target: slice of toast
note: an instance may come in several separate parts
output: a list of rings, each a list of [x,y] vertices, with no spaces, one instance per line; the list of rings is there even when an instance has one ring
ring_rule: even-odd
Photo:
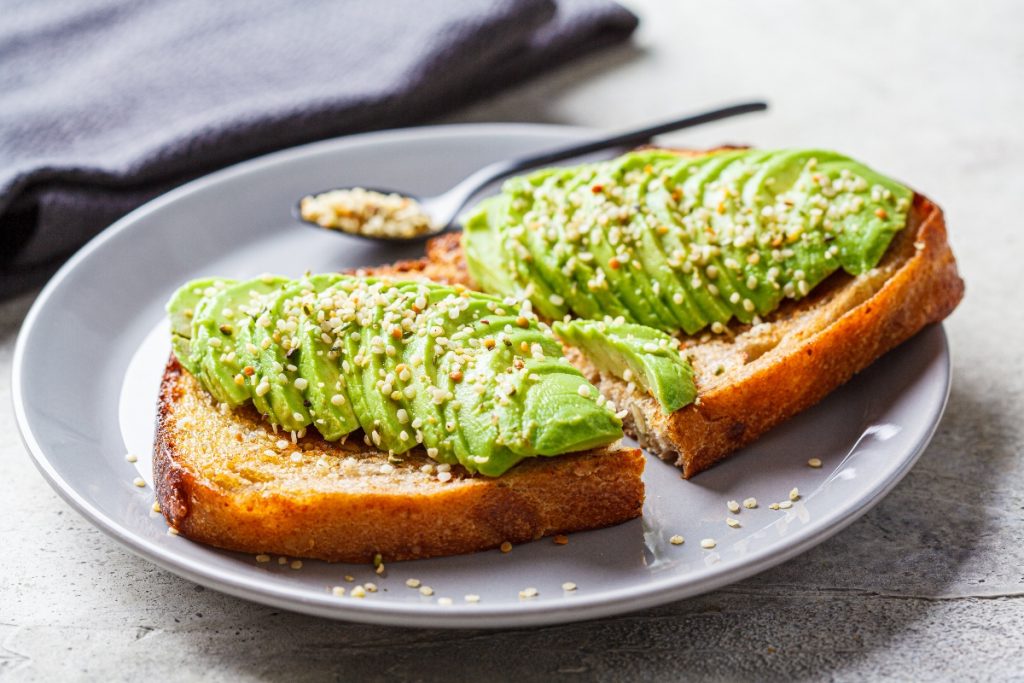
[[[157,501],[170,526],[191,539],[231,550],[349,562],[370,562],[378,553],[387,561],[466,553],[555,534],[609,526],[640,516],[642,510],[644,457],[640,449],[615,447],[555,457],[528,459],[499,478],[471,477],[460,467],[452,466],[450,481],[440,481],[435,463],[422,452],[408,452],[398,461],[368,447],[355,435],[345,443],[324,441],[314,430],[293,445],[287,433],[278,434],[253,408],[223,409],[172,356],[165,370],[159,397],[154,462]]]
[[[725,335],[681,336],[694,368],[699,401],[667,415],[654,398],[615,377],[603,376],[581,354],[570,348],[569,357],[616,405],[629,411],[624,427],[644,448],[679,467],[687,478],[699,473],[788,418],[813,405],[872,362],[928,325],[946,318],[961,300],[964,290],[947,237],[942,210],[925,197],[915,194],[906,227],[895,237],[878,267],[856,278],[838,271],[798,302],[789,301],[758,326],[732,324]],[[426,258],[360,271],[369,274],[420,277],[474,287],[465,265],[458,234],[447,234],[428,243]]]

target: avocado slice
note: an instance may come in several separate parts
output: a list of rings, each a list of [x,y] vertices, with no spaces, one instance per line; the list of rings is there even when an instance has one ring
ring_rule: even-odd
[[[288,280],[277,276],[263,276],[246,281],[232,284],[206,299],[195,318],[196,341],[193,347],[193,358],[199,373],[209,381],[211,393],[221,401],[233,406],[241,405],[251,399],[250,387],[245,369],[250,366],[252,358],[247,349],[247,335],[243,331],[251,325],[251,313],[261,305],[264,296],[278,290]]]
[[[326,322],[329,318],[324,314],[325,323],[319,320],[317,315],[323,311],[322,304],[332,299],[339,291],[344,298],[346,292],[337,285],[345,280],[341,275],[333,274],[308,278],[314,296],[302,304],[298,335],[300,344],[297,363],[299,376],[307,382],[303,394],[307,402],[313,423],[325,440],[332,441],[339,439],[359,428],[341,371],[341,352],[335,345]]]
[[[664,333],[648,327],[633,324],[604,321],[573,320],[567,323],[555,323],[554,330],[563,341],[580,349],[600,370],[625,380],[635,382],[653,396],[666,412],[673,412],[693,402],[697,395],[692,368],[678,348],[678,341]]]
[[[257,349],[259,367],[251,382],[254,397],[264,398],[268,409],[266,413],[274,423],[291,432],[299,432],[313,422],[303,392],[295,383],[299,378],[296,352],[300,346],[299,331],[300,316],[292,310],[292,301],[308,290],[308,283],[291,283],[265,297],[265,305],[253,322],[252,342]],[[261,406],[254,398],[254,405]]]
[[[197,374],[198,369],[191,359],[191,345],[193,334],[193,322],[196,310],[205,297],[210,296],[235,282],[235,281],[221,278],[200,278],[188,282],[177,289],[165,307],[170,321],[172,349],[180,364],[192,374]]]

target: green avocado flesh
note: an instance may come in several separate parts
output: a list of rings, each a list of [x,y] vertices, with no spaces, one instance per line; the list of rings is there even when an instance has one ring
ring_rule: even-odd
[[[337,440],[361,428],[367,443],[395,456],[421,445],[433,459],[493,477],[503,473],[526,457],[559,455],[606,445],[622,437],[622,425],[612,406],[565,357],[549,326],[538,321],[528,301],[523,303],[435,283],[385,280],[337,275],[315,275],[296,280],[270,275],[240,282],[223,279],[194,280],[177,291],[168,304],[173,349],[181,364],[220,402],[234,407],[251,402],[271,423],[301,435],[311,424],[328,440]]]
[[[499,195],[484,200],[466,221],[463,244],[470,273],[486,292],[529,299],[540,315],[554,321],[567,316],[598,320],[609,316],[667,331],[692,334],[709,326],[718,333],[733,319],[751,324],[777,308],[784,298],[799,299],[838,269],[857,276],[876,266],[896,233],[905,227],[913,192],[847,157],[825,150],[727,150],[700,156],[686,156],[655,150],[631,153],[610,161],[543,170],[507,181]]]
[[[660,404],[666,412],[672,412],[693,402],[697,395],[692,368],[680,349],[678,340],[663,332],[647,326],[627,323],[620,319],[596,321],[578,319],[566,322],[556,322],[553,326],[555,333],[567,344],[578,348],[600,370],[638,385],[649,392]]]

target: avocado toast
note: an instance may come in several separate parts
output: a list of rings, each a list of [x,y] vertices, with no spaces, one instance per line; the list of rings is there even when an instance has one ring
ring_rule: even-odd
[[[547,325],[537,320],[529,305],[435,283],[324,274],[292,280],[270,275],[239,282],[212,277],[183,285],[168,304],[174,355],[168,364],[161,389],[154,464],[159,509],[175,530],[193,539],[236,550],[350,561],[417,558],[469,552],[551,534],[605,526],[639,516],[643,499],[643,453],[616,445],[622,434],[620,415],[566,358]]]
[[[670,332],[680,341],[691,366],[696,394],[691,404],[669,407],[637,377],[630,379],[574,348],[569,357],[615,404],[626,410],[625,430],[651,452],[679,467],[685,477],[693,476],[819,400],[926,325],[945,319],[963,297],[963,285],[947,240],[943,213],[932,201],[844,156],[818,150],[775,151],[723,149],[700,153],[681,150],[644,150],[608,162],[544,171],[508,182],[499,198],[486,200],[468,220],[464,236],[446,235],[429,242],[426,258],[363,271],[429,279],[527,296],[547,318],[618,316],[618,323],[638,322]]]

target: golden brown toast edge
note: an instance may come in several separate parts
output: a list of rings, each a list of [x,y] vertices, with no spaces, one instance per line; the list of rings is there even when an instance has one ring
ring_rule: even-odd
[[[694,364],[700,401],[667,415],[652,397],[633,390],[618,378],[601,376],[581,355],[570,350],[570,357],[619,407],[629,409],[625,430],[647,449],[679,467],[687,479],[699,473],[782,422],[813,405],[889,351],[930,324],[941,321],[953,311],[963,296],[964,287],[948,242],[942,209],[925,197],[915,193],[907,227],[897,235],[876,271],[856,279],[838,272],[799,302],[788,302],[767,320],[781,338],[773,339],[767,354],[761,343],[744,334],[750,326],[734,326],[735,339],[682,338],[696,356]],[[465,264],[458,234],[447,234],[428,242],[426,258],[360,271],[368,274],[416,277],[474,286]],[[719,374],[708,360],[740,358],[739,367],[726,367]]]
[[[632,448],[604,449],[552,458],[529,459],[498,478],[470,477],[460,468],[453,468],[454,478],[445,484],[424,473],[419,481],[419,467],[431,461],[423,454],[412,454],[394,468],[410,468],[393,490],[367,480],[329,490],[297,491],[271,481],[235,486],[241,474],[258,468],[259,447],[232,467],[211,467],[218,458],[205,452],[230,449],[231,427],[266,431],[268,443],[278,438],[254,410],[221,411],[172,356],[166,367],[160,390],[154,454],[154,474],[158,504],[168,524],[184,537],[230,550],[348,562],[370,562],[378,552],[386,560],[405,560],[467,553],[496,547],[504,542],[521,543],[546,536],[614,525],[641,515],[644,494],[642,476],[645,460],[642,451]],[[388,455],[365,448],[354,439],[345,446],[325,441],[313,431],[299,441],[305,460],[355,458],[363,465],[384,466]],[[299,471],[300,476],[319,477],[319,472]]]

